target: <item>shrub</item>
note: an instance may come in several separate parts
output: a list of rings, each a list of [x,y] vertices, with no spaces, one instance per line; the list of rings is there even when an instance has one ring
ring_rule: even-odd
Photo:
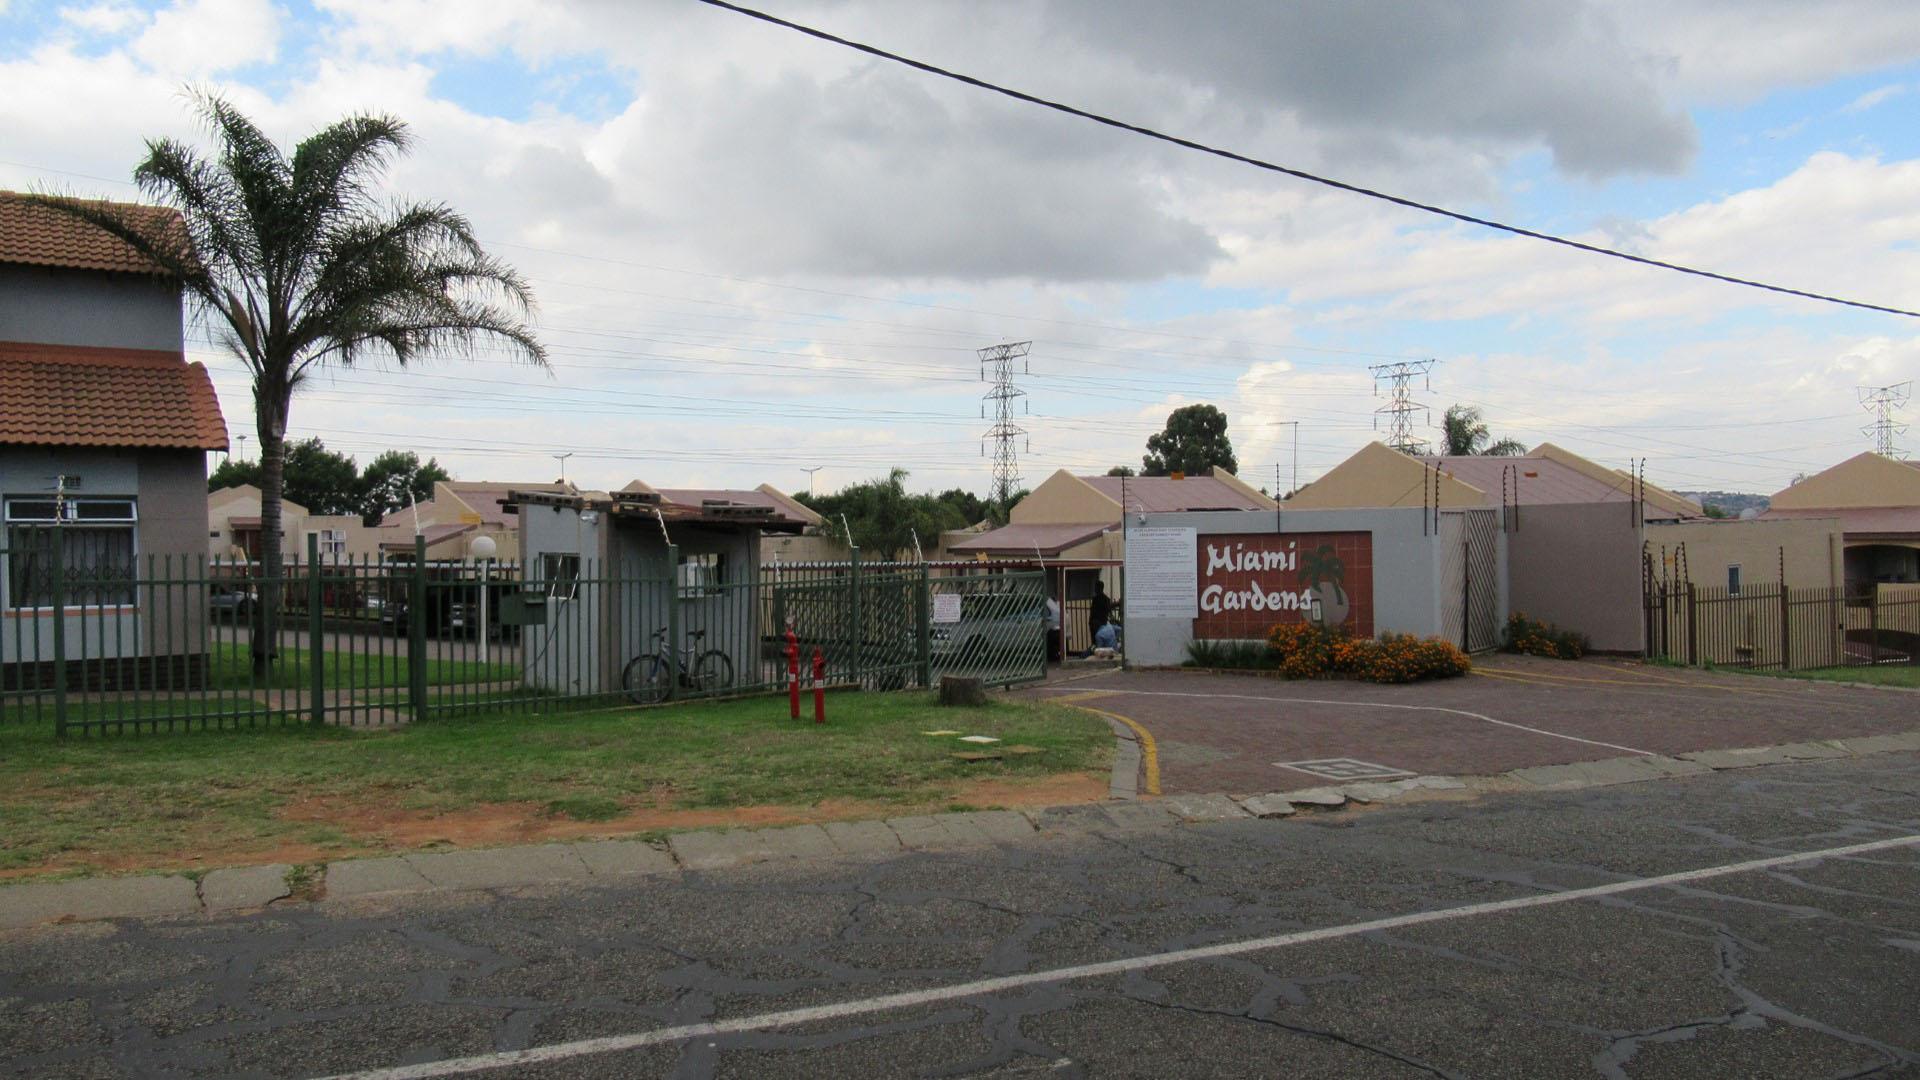
[[[1186,648],[1187,655],[1186,666],[1220,669],[1271,670],[1278,666],[1271,650],[1257,641],[1226,641],[1197,639],[1188,642]]]
[[[1277,624],[1269,630],[1268,647],[1276,659],[1279,670],[1289,678],[1317,678],[1333,673],[1335,649],[1351,639],[1344,629],[1329,630],[1309,623]]]
[[[1590,640],[1583,634],[1531,618],[1520,612],[1515,612],[1509,618],[1504,629],[1503,651],[1550,658],[1572,660],[1581,658],[1590,649]]]
[[[1353,673],[1358,678],[1379,683],[1407,683],[1426,679],[1455,677],[1466,674],[1471,668],[1471,662],[1465,653],[1451,643],[1438,638],[1419,639],[1407,634],[1387,634],[1370,643],[1371,648],[1358,658]]]

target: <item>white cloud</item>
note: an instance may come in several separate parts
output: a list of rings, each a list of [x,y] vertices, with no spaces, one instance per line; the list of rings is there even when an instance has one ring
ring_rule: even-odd
[[[1867,111],[1893,98],[1907,93],[1911,89],[1907,85],[1895,83],[1880,87],[1862,94],[1844,107],[1841,111],[1851,113]]]
[[[199,78],[273,60],[277,52],[281,13],[269,0],[181,0],[153,17],[152,23],[133,45],[133,53],[152,70],[177,78]]]
[[[58,12],[62,20],[86,32],[101,35],[117,35],[147,22],[147,15],[132,4],[121,2],[108,2],[81,7],[64,7]]]

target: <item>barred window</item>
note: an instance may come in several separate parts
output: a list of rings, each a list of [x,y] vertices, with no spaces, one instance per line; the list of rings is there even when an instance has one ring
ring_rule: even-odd
[[[67,605],[133,605],[136,596],[135,503],[130,499],[67,499],[63,501],[38,497],[5,500],[8,606],[15,609],[51,607],[57,573],[62,580]],[[61,565],[56,567],[53,556],[55,530],[60,531]]]
[[[724,553],[683,553],[677,570],[679,591],[682,598],[694,598],[719,594],[725,581],[726,563]]]
[[[572,600],[576,595],[580,573],[580,556],[573,554],[544,553],[541,557],[541,575],[545,582],[548,596],[558,600]]]

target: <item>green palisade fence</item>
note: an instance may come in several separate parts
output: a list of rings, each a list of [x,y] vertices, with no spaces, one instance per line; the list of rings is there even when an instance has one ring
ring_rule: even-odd
[[[324,555],[315,540],[279,570],[198,556],[140,556],[133,565],[91,565],[77,558],[56,527],[0,549],[0,724],[43,723],[72,736],[327,724],[370,728],[504,712],[525,714],[781,691],[787,683],[786,632],[791,626],[802,650],[802,676],[810,676],[815,649],[824,657],[828,685],[884,691],[929,686],[944,675],[965,675],[1003,686],[1044,678],[1045,582],[1039,571],[859,561],[738,567],[726,578],[688,578],[676,560],[633,564],[584,559],[549,578],[511,561],[439,562],[424,559],[424,545],[380,559]]]

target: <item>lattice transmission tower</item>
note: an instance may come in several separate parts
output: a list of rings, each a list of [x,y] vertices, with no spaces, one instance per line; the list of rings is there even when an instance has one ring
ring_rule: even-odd
[[[1433,358],[1384,364],[1370,365],[1369,369],[1374,377],[1374,388],[1377,396],[1382,381],[1389,382],[1391,390],[1389,403],[1375,410],[1374,428],[1378,431],[1383,416],[1387,422],[1387,438],[1383,441],[1391,448],[1410,455],[1418,455],[1425,452],[1429,440],[1414,435],[1414,413],[1430,416],[1429,407],[1412,399],[1409,383],[1416,377],[1422,378],[1424,389],[1430,390],[1430,372],[1437,363]]]
[[[1875,421],[1861,430],[1875,439],[1875,452],[1888,457],[1905,457],[1895,444],[1895,437],[1905,432],[1909,426],[1897,418],[1896,413],[1910,398],[1913,383],[1909,381],[1881,387],[1858,387],[1860,401],[1863,407],[1875,414]]]
[[[1030,373],[1030,367],[1024,359],[1030,351],[1031,341],[1002,344],[977,350],[981,365],[981,379],[992,381],[992,388],[983,396],[982,417],[986,417],[987,403],[993,404],[995,424],[983,435],[982,454],[986,455],[986,443],[993,442],[993,471],[992,498],[1004,507],[1019,488],[1020,476],[1017,461],[1016,439],[1029,448],[1028,432],[1014,421],[1014,402],[1027,396],[1014,382],[1013,360],[1022,360],[1022,373]]]

